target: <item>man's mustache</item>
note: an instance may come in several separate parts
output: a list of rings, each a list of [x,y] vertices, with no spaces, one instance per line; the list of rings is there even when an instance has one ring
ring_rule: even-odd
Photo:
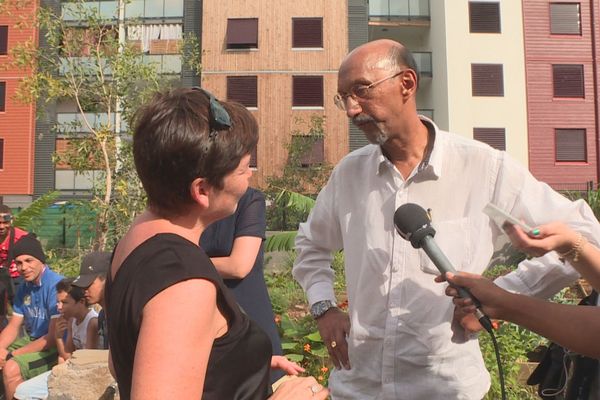
[[[367,115],[356,115],[352,120],[353,123],[357,125],[368,123],[376,123],[376,121],[371,117]]]

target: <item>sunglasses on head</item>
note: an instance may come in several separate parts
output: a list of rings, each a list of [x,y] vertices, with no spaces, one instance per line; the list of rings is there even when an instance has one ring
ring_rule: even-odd
[[[217,135],[218,131],[230,129],[232,124],[230,115],[228,113],[215,97],[213,94],[204,89],[200,87],[192,87],[192,90],[202,91],[209,99],[209,126],[210,130],[209,137],[213,138]]]
[[[0,222],[10,222],[12,219],[12,215],[10,214],[0,214]]]

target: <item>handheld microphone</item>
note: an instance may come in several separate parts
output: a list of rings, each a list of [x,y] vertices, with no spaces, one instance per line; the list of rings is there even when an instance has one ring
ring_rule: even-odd
[[[451,263],[442,251],[438,246],[434,239],[436,231],[431,225],[431,223],[428,213],[420,206],[413,203],[406,203],[399,207],[394,214],[394,224],[399,234],[405,239],[411,242],[413,248],[422,248],[443,276],[448,272],[456,273]],[[462,298],[471,298],[478,309],[475,314],[482,326],[490,333],[492,329],[492,324],[489,318],[479,309],[481,303],[466,288],[454,285]]]

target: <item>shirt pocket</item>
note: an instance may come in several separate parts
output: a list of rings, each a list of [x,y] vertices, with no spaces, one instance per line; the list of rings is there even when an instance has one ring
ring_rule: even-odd
[[[436,232],[434,239],[441,251],[448,259],[455,270],[459,270],[471,272],[478,272],[484,269],[486,265],[479,266],[475,265],[479,262],[477,254],[489,253],[488,260],[491,255],[493,247],[488,217],[483,216],[472,216],[458,219],[436,222],[432,224]],[[420,268],[423,272],[436,275],[440,275],[439,271],[423,249],[419,249],[419,254]]]

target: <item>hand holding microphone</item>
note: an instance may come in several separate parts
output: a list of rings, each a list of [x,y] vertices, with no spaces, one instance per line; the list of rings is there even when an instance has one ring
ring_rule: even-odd
[[[435,265],[442,275],[456,272],[448,259],[438,246],[434,239],[435,233],[435,229],[431,226],[431,222],[427,213],[421,206],[413,203],[406,203],[398,208],[394,215],[394,223],[399,234],[405,239],[411,242],[413,248],[422,248]],[[462,299],[469,299],[476,308],[474,312],[482,326],[489,332],[493,329],[490,319],[479,309],[479,301],[466,288],[459,286],[454,287]]]

